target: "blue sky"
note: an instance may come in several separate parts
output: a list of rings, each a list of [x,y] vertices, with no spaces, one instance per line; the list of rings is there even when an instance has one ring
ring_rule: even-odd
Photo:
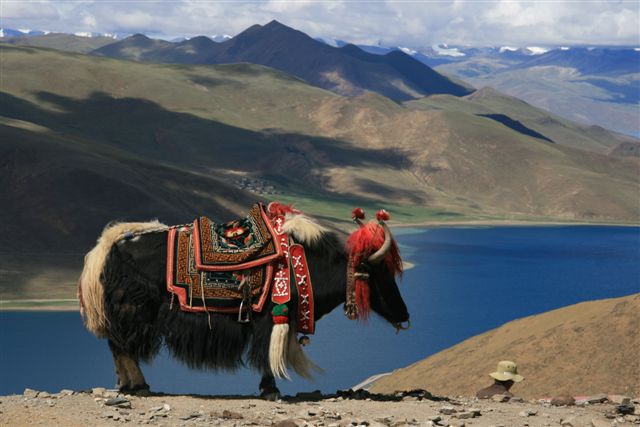
[[[337,1],[283,0],[246,1],[172,0],[161,1],[85,0],[52,0],[48,1],[2,0],[0,6],[1,28],[25,28],[67,32],[143,33],[168,37],[223,34],[234,35],[253,24],[263,24],[275,19],[315,37],[335,38],[356,43],[396,45],[418,48],[440,43],[486,46],[492,45],[527,46],[588,45],[640,45],[640,1],[506,1],[502,0],[472,1],[432,1],[428,0],[380,1],[347,0]]]

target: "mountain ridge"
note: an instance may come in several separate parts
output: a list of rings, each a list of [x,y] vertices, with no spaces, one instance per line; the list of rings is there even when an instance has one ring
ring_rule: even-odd
[[[217,64],[247,62],[264,65],[292,74],[312,84],[346,95],[357,95],[367,91],[374,91],[395,100],[405,100],[435,93],[447,93],[458,96],[469,94],[472,89],[454,82],[404,53],[396,52],[381,56],[368,53],[353,45],[340,48],[329,46],[310,37],[304,33],[284,25],[274,20],[265,25],[253,25],[232,38],[219,43],[202,41],[197,47],[190,44],[190,52],[182,51],[185,42],[174,44],[140,45],[135,39],[129,38],[92,51],[92,55],[153,62],[195,64]]]

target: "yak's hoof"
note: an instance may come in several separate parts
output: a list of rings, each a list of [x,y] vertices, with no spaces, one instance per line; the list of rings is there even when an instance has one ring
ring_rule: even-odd
[[[123,394],[133,395],[141,397],[147,397],[151,395],[150,389],[149,385],[145,383],[145,384],[129,387],[124,387],[120,388],[120,392],[125,393]]]
[[[270,389],[272,390],[263,390],[260,395],[261,398],[265,400],[274,402],[280,400],[282,396],[281,395],[278,389],[274,389],[276,390]]]

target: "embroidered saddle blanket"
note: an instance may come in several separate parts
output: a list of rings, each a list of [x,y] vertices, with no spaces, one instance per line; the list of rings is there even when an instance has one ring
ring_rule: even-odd
[[[198,218],[191,224],[177,228],[170,229],[168,236],[167,265],[167,287],[178,299],[181,309],[185,311],[208,311],[238,313],[242,300],[249,301],[252,311],[260,311],[267,299],[276,261],[284,259],[284,252],[279,238],[263,205],[255,204],[251,209],[247,217],[225,223],[218,224],[205,217]]]

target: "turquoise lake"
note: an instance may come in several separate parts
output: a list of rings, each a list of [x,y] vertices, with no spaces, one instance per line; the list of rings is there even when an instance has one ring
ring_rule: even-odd
[[[306,353],[326,371],[313,382],[295,378],[291,382],[279,381],[279,388],[287,394],[318,389],[329,392],[350,387],[370,376],[405,366],[508,321],[584,301],[629,295],[640,291],[640,227],[568,226],[564,227],[512,227],[395,229],[404,259],[416,265],[405,273],[401,289],[412,318],[412,329],[396,335],[393,327],[375,318],[364,324],[347,321],[339,308],[317,324],[317,331]],[[112,361],[106,341],[97,339],[84,330],[79,314],[75,312],[0,312],[0,395],[22,392],[26,387],[53,392],[66,388],[78,390],[98,386],[113,387],[115,380]],[[232,375],[193,371],[170,359],[163,353],[150,365],[142,368],[153,391],[172,393],[215,394],[256,394],[260,378],[256,372],[242,370]]]

